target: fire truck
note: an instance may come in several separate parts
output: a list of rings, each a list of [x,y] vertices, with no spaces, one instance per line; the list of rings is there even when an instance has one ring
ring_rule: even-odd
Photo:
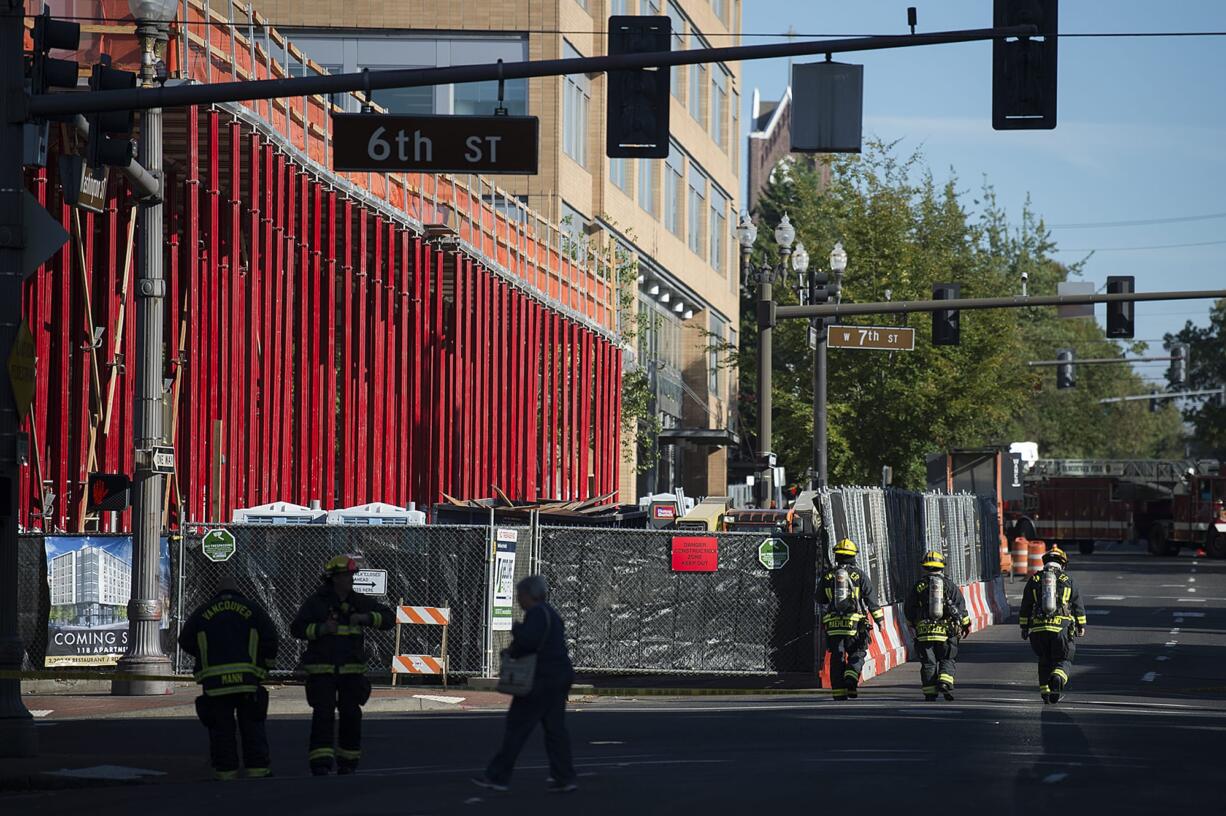
[[[1009,539],[1021,536],[1078,547],[1083,554],[1093,553],[1095,541],[1145,540],[1152,555],[1175,556],[1182,547],[1203,547],[1211,557],[1226,557],[1226,478],[1215,460],[1038,460],[1025,476],[1023,502],[1005,502],[1005,518],[1010,527]]]

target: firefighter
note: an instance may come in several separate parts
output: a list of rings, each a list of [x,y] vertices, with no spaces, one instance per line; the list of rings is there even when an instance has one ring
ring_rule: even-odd
[[[369,698],[372,686],[366,677],[367,659],[364,649],[364,628],[391,629],[395,617],[388,608],[353,590],[353,574],[359,569],[353,557],[341,554],[325,564],[321,586],[302,605],[291,627],[293,636],[308,641],[301,665],[307,674],[306,697],[313,710],[309,747],[309,765],[314,776],[328,775],[335,759],[338,774],[350,774],[356,771],[361,755],[361,708]],[[334,745],[334,721],[339,710],[339,726]]]
[[[1028,639],[1037,657],[1040,692],[1044,703],[1058,703],[1067,685],[1075,651],[1074,638],[1084,637],[1087,619],[1076,582],[1065,571],[1068,561],[1066,553],[1058,547],[1052,547],[1043,557],[1044,569],[1030,578],[1023,591],[1019,620],[1023,639]]]
[[[874,588],[869,577],[854,563],[859,548],[851,539],[843,539],[834,548],[835,564],[822,575],[818,587],[819,614],[826,633],[826,643],[830,656],[830,675],[834,700],[855,699],[858,695],[858,685],[867,649],[870,616],[875,625],[885,617],[876,601]]]
[[[971,622],[961,592],[955,584],[944,576],[945,558],[938,550],[926,552],[921,563],[924,574],[911,589],[904,606],[904,614],[913,631],[921,663],[921,685],[925,701],[935,701],[939,693],[952,702],[959,640],[969,634]]]
[[[265,726],[268,707],[268,692],[261,684],[278,649],[278,634],[269,616],[258,603],[240,594],[232,576],[226,575],[220,581],[218,593],[193,612],[184,625],[179,638],[181,648],[196,659],[195,678],[203,690],[196,702],[196,710],[201,723],[208,729],[210,758],[215,779],[230,780],[238,777],[239,757],[235,742],[236,728],[241,738],[243,764],[249,779],[271,776],[269,750]]]

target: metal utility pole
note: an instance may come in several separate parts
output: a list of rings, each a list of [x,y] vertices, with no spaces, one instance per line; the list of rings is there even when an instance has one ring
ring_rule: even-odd
[[[22,158],[24,112],[19,107],[24,97],[24,9],[21,0],[0,0],[0,365],[9,359],[22,318],[23,247],[25,243],[22,203],[25,188]],[[0,386],[0,672],[7,673],[0,677],[0,756],[34,756],[37,744],[33,719],[20,697],[20,679],[8,672],[20,672],[24,648],[18,633],[18,495],[19,473],[18,449],[19,426],[15,392],[7,375],[2,376],[6,383]]]
[[[116,666],[118,675],[169,675],[172,666],[161,645],[160,562],[162,477],[154,468],[154,448],[164,446],[163,415],[163,332],[165,284],[163,276],[163,209],[160,199],[155,199],[142,209],[138,226],[140,232],[137,297],[137,391],[136,468],[134,488],[131,598],[128,605],[129,627],[127,650]],[[150,108],[142,115],[137,161],[159,180],[162,172],[162,108]],[[137,29],[142,44],[141,87],[156,87],[157,51],[168,35],[165,23],[141,20]],[[172,692],[168,681],[120,679],[112,682],[113,695],[156,695]]]

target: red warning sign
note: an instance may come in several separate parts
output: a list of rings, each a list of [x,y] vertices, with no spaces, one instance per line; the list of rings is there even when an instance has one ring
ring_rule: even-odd
[[[718,570],[718,541],[715,537],[705,536],[673,536],[672,541],[672,550],[671,567],[673,571],[694,572],[713,572]]]

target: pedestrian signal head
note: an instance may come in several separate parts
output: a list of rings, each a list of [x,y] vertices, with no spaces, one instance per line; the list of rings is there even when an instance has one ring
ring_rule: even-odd
[[[858,554],[858,547],[852,540],[845,538],[838,542],[834,549],[835,556],[854,557]]]
[[[943,554],[934,550],[926,552],[921,563],[922,568],[934,570],[941,570],[945,568],[945,560]]]
[[[1063,567],[1067,565],[1068,561],[1068,557],[1064,550],[1058,547],[1053,547],[1045,553],[1043,557],[1043,563],[1049,563],[1054,562]]]
[[[340,574],[350,574],[358,572],[357,562],[354,558],[348,555],[339,555],[328,561],[324,568],[324,573],[325,577],[331,577]]]

